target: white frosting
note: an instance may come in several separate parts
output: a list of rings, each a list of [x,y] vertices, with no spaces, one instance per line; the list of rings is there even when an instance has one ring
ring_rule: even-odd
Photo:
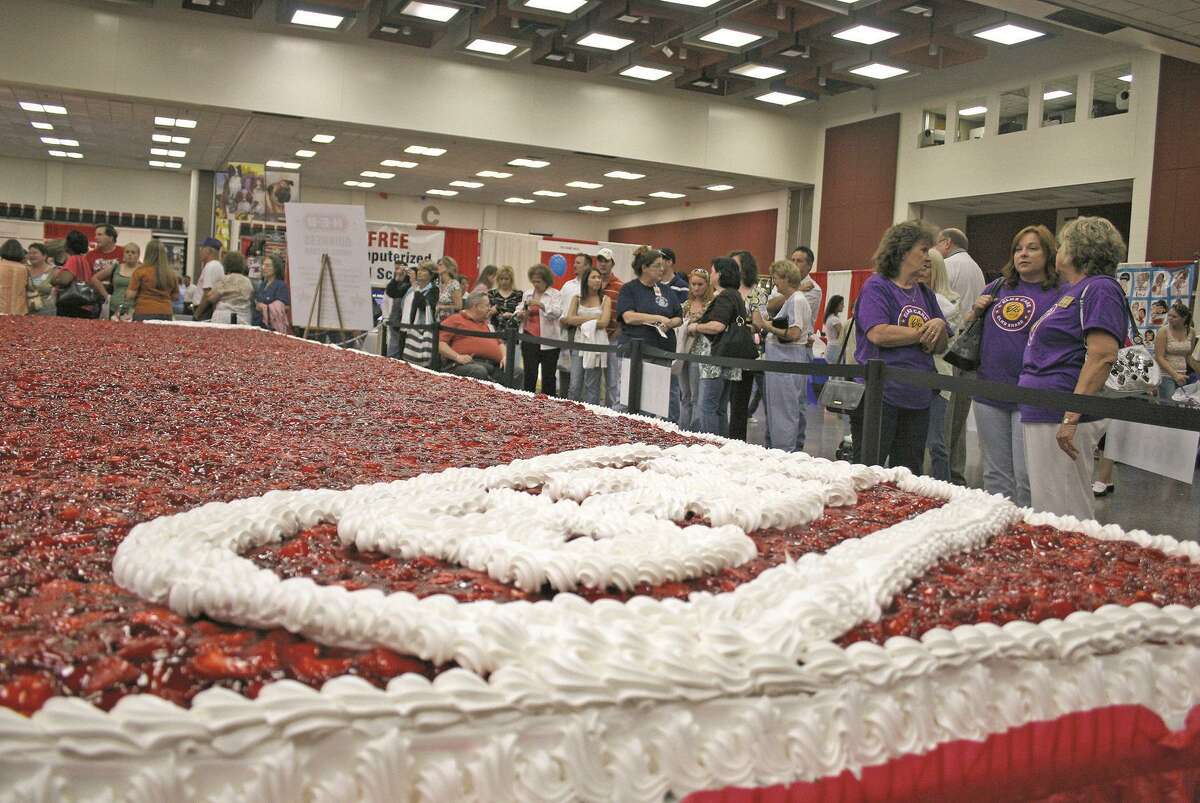
[[[17,799],[245,800],[658,800],[700,789],[820,778],[1074,712],[1121,704],[1147,705],[1175,730],[1200,699],[1200,609],[1110,606],[1040,623],[978,624],[842,649],[832,641],[862,621],[878,619],[893,596],[943,557],[979,547],[1016,520],[1044,523],[1105,539],[1126,539],[1200,562],[1197,545],[1019,510],[1003,499],[896,470],[854,466],[717,441],[667,449],[637,445],[570,452],[488,469],[463,469],[344,492],[277,492],[138,525],[119,551],[113,570],[122,584],[177,611],[258,626],[281,625],[328,644],[379,645],[462,666],[434,679],[402,675],[381,691],[354,677],[335,678],[318,691],[287,680],[268,685],[255,701],[216,687],[199,694],[188,711],[149,695],[124,698],[108,715],[77,699],[55,698],[29,720],[0,708],[0,792]],[[947,503],[908,521],[774,568],[732,592],[680,600],[585,601],[566,591],[548,602],[498,604],[320,587],[305,579],[282,580],[236,555],[240,550],[280,538],[322,520],[337,520],[344,541],[400,554],[438,554],[524,585],[631,584],[707,573],[743,561],[745,531],[812,521],[828,505],[853,504],[857,492],[883,481]],[[691,510],[713,525],[688,527],[687,546],[676,549],[683,512]],[[538,487],[537,497],[515,490]]]

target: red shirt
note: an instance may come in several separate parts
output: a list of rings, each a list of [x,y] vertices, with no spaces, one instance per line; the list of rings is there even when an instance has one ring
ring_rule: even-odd
[[[114,245],[113,249],[107,252],[100,252],[98,248],[92,250],[84,256],[89,266],[90,272],[88,279],[93,274],[106,268],[112,267],[114,268],[122,262],[124,250],[122,246]]]
[[[86,256],[78,255],[70,255],[62,268],[75,276],[75,281],[86,282],[92,278],[94,272],[91,261],[90,263]]]
[[[614,275],[610,274],[608,282],[601,291],[611,300],[613,310],[615,310],[617,303],[618,296],[624,283]],[[618,326],[618,316],[614,313],[610,318],[609,324],[606,328],[606,332],[610,340],[615,336]]]
[[[442,331],[440,335],[440,342],[445,343],[456,353],[489,359],[499,364],[503,361],[503,348],[498,340],[490,338],[482,338]],[[469,330],[493,334],[487,322],[476,322],[460,312],[450,316],[440,323],[444,327]]]

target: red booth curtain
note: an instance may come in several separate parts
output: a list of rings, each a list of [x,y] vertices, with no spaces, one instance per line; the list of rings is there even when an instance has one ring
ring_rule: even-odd
[[[425,225],[418,225],[418,230],[436,230],[445,232],[445,244],[444,253],[455,260],[459,267],[460,272],[473,284],[479,273],[480,239],[479,229],[459,228]]]

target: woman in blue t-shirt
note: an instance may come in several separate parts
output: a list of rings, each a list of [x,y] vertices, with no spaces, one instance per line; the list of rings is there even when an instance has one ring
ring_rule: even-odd
[[[1003,277],[988,287],[975,302],[967,321],[984,314],[978,379],[1016,385],[1020,374],[1024,351],[1033,325],[1061,296],[1055,258],[1058,244],[1046,226],[1034,225],[1021,229],[1013,239],[1010,259],[1003,269]],[[975,396],[974,413],[978,431],[985,491],[1009,497],[1020,506],[1030,505],[1030,488],[1025,457],[1024,434],[1016,404]]]
[[[661,283],[663,268],[663,254],[655,249],[644,249],[635,254],[632,267],[637,279],[624,284],[618,294],[616,310],[621,326],[621,335],[624,340],[641,340],[645,345],[664,351],[674,352],[676,343],[673,330],[682,323],[682,308],[674,292],[665,292]],[[660,359],[651,361],[663,363]]]
[[[1025,349],[1019,383],[1021,387],[1055,390],[1090,395],[1101,390],[1128,331],[1127,299],[1115,276],[1117,266],[1125,257],[1125,241],[1106,218],[1080,217],[1066,224],[1060,232],[1055,264],[1062,280],[1061,297],[1033,326]],[[1029,405],[1019,405],[1033,508],[1088,520],[1093,518],[1092,474],[1093,452],[1105,428],[1105,422],[1073,412],[1061,412]]]
[[[928,253],[935,241],[935,232],[921,221],[906,221],[892,226],[885,233],[874,256],[875,275],[869,277],[859,294],[854,322],[856,339],[855,358],[860,365],[877,358],[892,367],[935,372],[932,354],[945,351],[949,329],[932,291],[916,279],[928,262]],[[915,474],[921,473],[933,390],[893,380],[885,382],[879,454],[880,461],[893,467],[905,466]],[[861,406],[851,414],[854,462],[861,462],[863,442],[863,411]]]

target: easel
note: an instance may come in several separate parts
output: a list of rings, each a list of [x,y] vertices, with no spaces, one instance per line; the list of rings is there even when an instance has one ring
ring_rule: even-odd
[[[313,300],[303,334],[304,339],[308,339],[309,330],[327,330],[329,327],[313,326],[314,316],[319,324],[319,316],[325,283],[327,277],[332,291],[338,323],[339,330],[345,331],[336,286],[336,282],[329,255],[322,254],[318,281]]]

